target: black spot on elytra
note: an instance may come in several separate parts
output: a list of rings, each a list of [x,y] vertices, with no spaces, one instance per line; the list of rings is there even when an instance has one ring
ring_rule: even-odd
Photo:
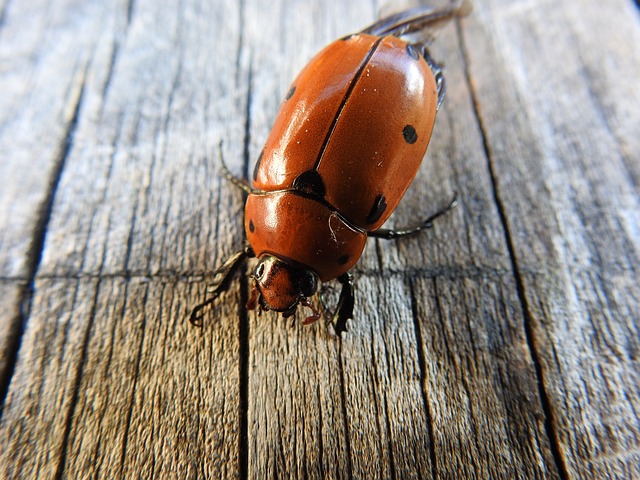
[[[296,86],[292,86],[288,92],[285,98],[285,101],[289,100],[294,94],[296,90]]]
[[[411,125],[406,125],[403,130],[403,134],[405,141],[409,144],[414,144],[417,140],[418,137],[414,127]]]
[[[376,198],[369,213],[367,217],[367,222],[370,224],[374,223],[379,220],[382,215],[387,207],[386,197],[382,194],[379,194]]]
[[[293,182],[293,189],[307,193],[314,194],[321,197],[325,196],[325,186],[322,178],[317,170],[309,170],[300,174]]]
[[[257,182],[257,178],[261,162],[264,152],[264,148],[260,153],[258,158],[254,167],[253,176],[253,180]]]
[[[418,60],[419,58],[419,54],[415,47],[411,45],[407,45],[406,49],[409,56],[415,60]]]
[[[252,234],[255,230],[255,227],[253,222],[250,218],[249,225],[249,229]]]
[[[349,256],[345,254],[337,259],[337,263],[340,265],[342,265],[346,264],[349,259]]]

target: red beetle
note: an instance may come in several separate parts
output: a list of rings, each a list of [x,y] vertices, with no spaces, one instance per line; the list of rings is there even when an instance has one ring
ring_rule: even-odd
[[[438,10],[421,7],[382,19],[361,32],[343,38],[325,47],[299,74],[287,94],[253,172],[253,187],[232,176],[224,166],[226,177],[249,194],[245,209],[245,227],[248,243],[218,270],[210,298],[192,310],[190,321],[196,325],[202,325],[202,309],[228,288],[231,275],[247,257],[260,259],[252,275],[253,285],[247,308],[281,312],[285,318],[294,315],[299,304],[309,307],[314,313],[302,322],[311,323],[320,318],[320,312],[308,299],[316,293],[319,283],[338,278],[343,288],[333,318],[336,333],[342,333],[353,311],[353,284],[348,270],[358,261],[368,237],[391,239],[411,234],[431,226],[434,219],[448,211],[455,205],[455,199],[447,206],[416,226],[397,231],[380,229],[396,207],[415,176],[427,148],[437,112],[445,93],[441,68],[431,57],[426,47],[433,27],[452,17],[467,12],[466,3]],[[417,35],[421,38],[416,42],[402,40]]]

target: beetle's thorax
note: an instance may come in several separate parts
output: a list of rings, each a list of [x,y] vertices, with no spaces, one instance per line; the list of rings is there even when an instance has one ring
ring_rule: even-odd
[[[245,209],[245,230],[248,241],[258,258],[273,256],[290,265],[294,265],[314,272],[323,283],[338,277],[350,269],[358,260],[366,242],[367,234],[352,227],[335,211],[322,202],[292,190],[276,192],[267,192],[249,195]]]

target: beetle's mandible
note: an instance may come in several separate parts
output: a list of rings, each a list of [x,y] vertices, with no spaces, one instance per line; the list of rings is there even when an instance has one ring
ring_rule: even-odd
[[[244,220],[247,243],[218,270],[210,297],[191,311],[190,322],[202,326],[203,309],[228,288],[233,273],[248,257],[257,257],[258,262],[251,276],[252,282],[248,308],[280,312],[285,317],[293,316],[300,305],[310,308],[313,313],[302,321],[307,324],[320,319],[321,312],[310,300],[322,282],[338,279],[343,287],[332,319],[336,333],[340,334],[353,314],[353,285],[349,271],[359,259],[368,237],[392,239],[415,233],[430,226],[435,219],[453,208],[456,199],[418,225],[400,230],[388,230],[380,228],[395,209],[416,174],[428,146],[436,115],[445,94],[445,85],[441,67],[432,59],[427,48],[435,28],[455,16],[468,13],[469,5],[464,1],[441,9],[419,7],[382,19],[360,32],[337,40],[318,53],[300,73],[287,93],[270,134],[256,162],[251,185],[232,176],[224,166],[225,176],[248,193]]]

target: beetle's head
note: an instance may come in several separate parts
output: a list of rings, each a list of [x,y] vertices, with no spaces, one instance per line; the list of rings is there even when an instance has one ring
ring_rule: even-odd
[[[271,255],[264,255],[260,260],[251,276],[254,281],[253,287],[247,307],[252,310],[259,306],[259,311],[270,310],[282,313],[284,317],[289,317],[295,314],[299,303],[312,309],[313,315],[304,319],[303,324],[312,323],[320,318],[320,312],[309,302],[308,298],[315,294],[318,286],[318,276],[310,270],[300,267],[291,265]]]

